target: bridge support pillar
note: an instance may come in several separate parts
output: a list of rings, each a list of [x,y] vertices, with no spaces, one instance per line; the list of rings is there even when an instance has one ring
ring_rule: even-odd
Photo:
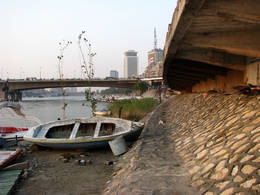
[[[22,92],[19,90],[15,90],[14,93],[13,97],[13,101],[17,101],[15,102],[19,101],[22,101]]]
[[[0,101],[4,101],[5,99],[5,94],[1,89],[0,91]]]
[[[13,101],[17,102],[18,101],[22,101],[22,92],[19,90],[15,90],[13,91],[5,92],[5,100],[8,101]]]

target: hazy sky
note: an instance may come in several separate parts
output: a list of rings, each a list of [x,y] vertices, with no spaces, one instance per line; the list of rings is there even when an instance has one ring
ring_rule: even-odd
[[[64,51],[64,62],[63,66],[64,78],[80,77],[80,60],[77,42],[78,35],[82,30],[86,30],[88,39],[92,42],[92,48],[97,54],[94,59],[95,71],[95,77],[104,77],[109,75],[109,71],[114,69],[119,71],[119,76],[123,77],[123,53],[130,49],[138,50],[139,60],[139,73],[143,71],[145,66],[147,66],[147,52],[153,48],[153,30],[155,26],[157,30],[158,47],[163,48],[168,27],[172,17],[173,12],[176,6],[176,0],[85,0],[14,0],[8,1],[4,0],[0,0],[0,25],[1,29],[0,44],[0,78],[40,77],[40,68],[43,78],[58,78],[58,63],[59,47],[58,43],[65,39],[74,42]]]

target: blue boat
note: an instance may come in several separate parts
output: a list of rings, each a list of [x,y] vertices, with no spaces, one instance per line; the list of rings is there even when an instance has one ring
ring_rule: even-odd
[[[92,148],[103,147],[107,145],[109,141],[113,140],[120,136],[124,137],[126,141],[133,141],[137,139],[141,133],[145,123],[135,122],[131,121],[117,118],[101,117],[95,116],[97,117],[68,120],[61,120],[55,121],[40,125],[30,128],[24,137],[24,140],[31,142],[40,146],[55,148]]]

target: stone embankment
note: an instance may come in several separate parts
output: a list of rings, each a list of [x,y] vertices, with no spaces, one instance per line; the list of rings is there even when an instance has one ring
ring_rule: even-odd
[[[148,121],[141,138],[128,153],[122,156],[121,161],[118,165],[116,171],[103,194],[217,194],[225,195],[230,194],[260,194],[260,100],[259,96],[255,96],[215,94],[186,94],[172,97],[157,108]]]

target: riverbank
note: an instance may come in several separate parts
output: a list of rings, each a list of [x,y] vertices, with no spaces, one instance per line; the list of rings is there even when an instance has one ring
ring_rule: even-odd
[[[254,96],[219,94],[189,94],[173,96],[167,101],[160,105],[154,112],[147,124],[139,140],[135,144],[130,151],[120,158],[117,167],[118,171],[113,174],[113,178],[104,191],[104,194],[205,194],[209,195],[219,194],[223,195],[234,194],[259,194],[260,190],[260,143],[260,107],[259,96]]]

